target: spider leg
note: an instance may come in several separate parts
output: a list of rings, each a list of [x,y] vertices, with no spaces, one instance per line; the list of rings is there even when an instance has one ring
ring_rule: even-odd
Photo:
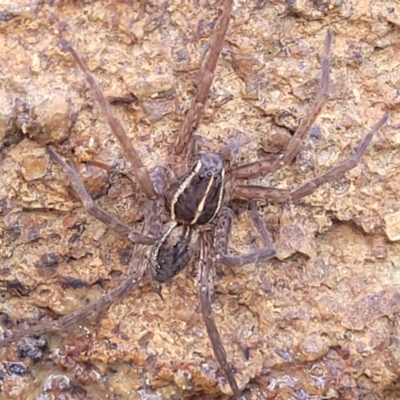
[[[47,150],[53,160],[57,162],[61,166],[68,177],[74,190],[80,199],[83,206],[87,212],[104,223],[107,226],[124,237],[128,237],[132,242],[137,243],[150,245],[155,243],[156,238],[148,235],[133,231],[130,227],[121,222],[115,217],[110,214],[97,205],[90,196],[76,171],[58,154],[52,146],[48,146]]]
[[[222,49],[224,40],[229,22],[230,15],[232,10],[233,0],[224,0],[223,9],[218,25],[215,31],[207,58],[202,68],[200,79],[197,90],[175,142],[173,151],[175,155],[190,154],[193,150],[193,133],[197,128],[202,117],[207,98],[213,79],[215,70],[220,53]]]
[[[147,246],[136,244],[134,248],[129,267],[120,284],[115,288],[79,309],[71,313],[60,318],[56,321],[62,330],[67,329],[75,325],[81,320],[95,314],[98,314],[109,308],[114,303],[122,299],[131,291],[139,285],[148,266],[146,259]]]
[[[211,303],[211,298],[210,294],[212,286],[212,278],[211,273],[214,265],[213,250],[213,235],[209,230],[202,233],[200,241],[200,258],[199,265],[200,269],[199,274],[198,290],[202,315],[213,349],[216,358],[233,392],[235,399],[241,399],[241,392],[237,384],[233,373],[227,361],[227,355],[217,328],[213,314]]]
[[[231,174],[238,179],[242,178],[247,179],[255,178],[280,168],[289,163],[297,155],[306,136],[329,97],[329,72],[330,52],[333,36],[333,32],[329,30],[326,36],[324,48],[324,54],[321,60],[322,69],[322,73],[319,93],[318,93],[314,102],[304,118],[301,121],[295,133],[289,143],[283,155],[269,159],[254,162],[235,167],[231,170]]]
[[[104,114],[111,129],[114,134],[118,139],[124,151],[126,156],[131,164],[136,178],[142,189],[148,198],[153,200],[157,198],[157,196],[148,172],[128,137],[121,123],[114,115],[109,103],[104,94],[99,84],[80,56],[71,45],[71,44],[64,40],[63,39],[60,43],[61,50],[69,51],[77,64],[85,75],[85,77],[90,86],[99,105]]]
[[[276,252],[270,235],[257,209],[257,204],[254,200],[250,202],[251,217],[256,228],[261,237],[264,246],[260,249],[247,254],[235,255],[229,254],[228,243],[234,217],[232,210],[228,208],[224,208],[221,212],[217,223],[215,235],[216,237],[216,246],[217,260],[223,264],[232,267],[242,266],[259,261],[266,261],[275,257]]]
[[[31,327],[14,333],[9,337],[0,340],[0,348],[1,348],[8,344],[19,340],[27,336],[56,332],[63,332],[75,325],[81,320],[93,315],[101,312],[118,300],[124,298],[128,292],[135,288],[140,283],[141,277],[134,276],[123,281],[119,286],[95,300],[80,308],[54,321],[47,321]]]
[[[0,348],[19,340],[27,336],[42,334],[53,332],[64,332],[74,326],[80,321],[90,316],[98,314],[107,309],[114,303],[124,298],[128,293],[139,285],[148,266],[146,259],[147,246],[136,244],[134,248],[128,270],[121,282],[117,287],[95,300],[76,310],[53,321],[42,322],[29,328],[14,333],[10,336],[0,340]],[[150,207],[145,207],[149,211],[146,215],[146,222],[145,220],[146,231],[153,229],[153,222],[157,219],[157,204],[153,201]]]
[[[281,202],[288,200],[298,199],[313,193],[318,187],[339,177],[356,166],[365,152],[375,132],[377,132],[387,121],[389,117],[389,114],[385,114],[372,128],[364,137],[355,150],[352,155],[332,168],[296,189],[294,190],[273,188],[250,185],[239,185],[233,188],[233,197],[242,199],[263,200],[267,200]]]

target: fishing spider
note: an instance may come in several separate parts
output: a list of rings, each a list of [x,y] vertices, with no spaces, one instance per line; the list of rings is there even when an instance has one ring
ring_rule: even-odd
[[[167,176],[165,168],[157,166],[151,173],[146,169],[120,123],[114,116],[110,106],[98,83],[76,51],[65,41],[60,42],[61,48],[71,54],[84,74],[107,121],[122,147],[133,168],[136,179],[147,199],[144,233],[136,232],[102,209],[92,200],[76,172],[52,146],[47,147],[51,158],[61,166],[86,210],[116,232],[129,238],[135,245],[134,253],[125,278],[120,285],[95,301],[68,315],[60,317],[57,321],[45,322],[32,327],[28,330],[16,332],[0,341],[0,347],[24,336],[53,331],[63,331],[89,315],[104,309],[136,287],[148,272],[152,281],[160,284],[169,280],[182,270],[194,257],[195,250],[200,247],[198,290],[204,322],[216,357],[236,399],[240,399],[241,393],[229,364],[213,315],[210,297],[212,288],[211,273],[216,262],[231,266],[241,266],[261,260],[265,261],[275,256],[275,250],[269,234],[257,210],[256,201],[270,201],[281,202],[300,198],[314,192],[320,185],[335,179],[356,166],[367,148],[374,134],[389,118],[385,114],[364,137],[351,156],[329,170],[294,190],[273,188],[244,184],[243,180],[259,177],[284,166],[294,159],[298,153],[305,137],[329,97],[329,59],[333,33],[329,30],[326,36],[321,64],[322,70],[320,89],[306,116],[302,120],[284,152],[276,157],[242,165],[224,168],[230,152],[229,145],[218,154],[208,153],[194,155],[194,141],[193,134],[200,122],[230,18],[233,0],[225,0],[219,22],[216,28],[208,56],[203,66],[197,91],[173,147],[169,168],[179,177],[174,180],[174,173]],[[261,237],[264,247],[251,253],[243,255],[230,254],[228,240],[233,220],[233,213],[226,205],[234,198],[250,201],[251,217]],[[165,208],[171,221],[163,226],[160,220],[160,214]],[[147,246],[152,246],[149,254]]]

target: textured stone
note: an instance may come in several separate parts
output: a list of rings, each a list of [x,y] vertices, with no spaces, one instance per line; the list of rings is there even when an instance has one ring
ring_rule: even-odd
[[[391,111],[391,126],[384,127],[373,140],[359,166],[338,181],[324,186],[307,198],[288,204],[259,204],[259,209],[273,236],[280,259],[241,268],[215,267],[213,304],[216,322],[239,384],[249,388],[246,399],[319,399],[400,398],[397,382],[400,371],[400,332],[397,321],[400,311],[400,245],[395,217],[400,211],[400,177],[399,136],[400,116],[399,77],[400,9],[397,0],[316,2],[303,0],[235,1],[233,16],[202,121],[197,132],[200,150],[219,151],[240,132],[252,142],[240,149],[241,163],[271,156],[262,150],[280,150],[291,134],[295,118],[304,116],[317,91],[323,43],[328,26],[335,32],[331,64],[331,99],[323,110],[297,159],[290,165],[255,182],[270,186],[295,188],[345,158],[384,112]],[[82,174],[100,205],[139,231],[143,224],[142,195],[132,171],[82,75],[70,56],[57,48],[60,37],[72,42],[113,102],[113,108],[148,169],[168,160],[170,149],[198,83],[198,70],[207,52],[220,1],[200,0],[195,4],[186,0],[149,1],[43,2],[19,1],[18,7],[4,5],[0,12],[1,80],[0,139],[4,139],[0,160],[0,287],[1,297],[0,333],[30,326],[26,320],[37,322],[66,314],[119,284],[134,246],[109,230],[83,210],[61,169],[46,156],[44,143],[55,142],[72,165]],[[50,335],[0,349],[1,399],[71,398],[168,399],[225,399],[229,389],[215,361],[198,306],[195,263],[162,288],[163,301],[151,285],[140,287],[101,315],[84,321],[61,335]],[[261,245],[246,208],[239,204],[231,244],[236,251],[247,252]]]

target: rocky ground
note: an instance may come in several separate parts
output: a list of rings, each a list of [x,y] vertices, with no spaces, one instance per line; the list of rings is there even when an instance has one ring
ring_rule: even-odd
[[[400,327],[400,153],[400,7],[396,0],[335,0],[329,1],[237,0],[203,120],[196,134],[202,151],[216,151],[235,137],[243,138],[242,162],[254,161],[282,150],[319,89],[320,58],[327,29],[335,33],[331,57],[331,99],[320,115],[295,162],[255,183],[293,189],[347,157],[374,123],[387,111],[391,120],[375,136],[360,164],[346,175],[298,201],[281,204],[259,204],[259,210],[276,243],[277,260],[237,269],[217,266],[213,304],[216,320],[239,386],[248,388],[245,399],[399,399]],[[166,159],[194,92],[197,74],[206,53],[221,2],[212,0],[118,1],[18,1],[2,2],[0,9],[0,149],[0,337],[30,325],[33,321],[56,319],[95,299],[119,283],[130,262],[133,246],[129,240],[119,237],[84,211],[69,185],[64,172],[47,155],[44,145],[50,141],[60,143],[59,149],[75,167],[97,203],[140,231],[143,220],[143,195],[124,156],[72,57],[58,48],[58,39],[66,39],[78,50],[100,82],[148,169]],[[195,263],[162,288],[163,301],[151,286],[140,287],[101,315],[80,323],[68,332],[25,339],[0,350],[0,399],[228,399],[230,390],[215,361],[198,306]],[[232,236],[232,247],[241,253],[261,246],[244,205],[236,204],[237,217]]]

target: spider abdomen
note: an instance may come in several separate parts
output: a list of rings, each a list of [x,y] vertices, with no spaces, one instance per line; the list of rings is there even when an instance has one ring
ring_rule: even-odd
[[[160,283],[168,281],[180,272],[190,262],[197,244],[198,237],[198,233],[197,229],[190,226],[180,225],[171,225],[153,247],[150,257],[151,270],[151,274],[154,280]]]

